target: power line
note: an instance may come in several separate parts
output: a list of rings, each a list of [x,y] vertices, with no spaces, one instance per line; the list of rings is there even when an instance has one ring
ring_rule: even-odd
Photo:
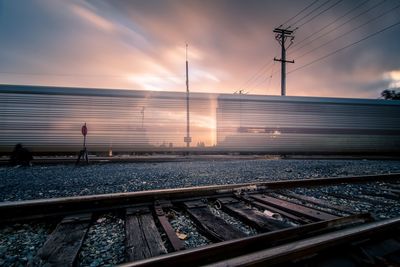
[[[269,67],[265,69],[261,72],[257,78],[257,79],[254,80],[253,85],[247,87],[247,91],[248,93],[255,89],[258,86],[264,82],[265,82],[265,77],[267,76],[263,76],[273,67],[273,64],[268,64]],[[264,79],[260,81],[258,80],[262,78],[264,77]],[[274,63],[276,62],[270,61]]]
[[[264,68],[266,71],[269,66],[270,68],[271,63],[275,61],[270,61],[262,65],[255,74],[254,74],[240,86],[239,85],[239,90],[243,87],[248,86],[252,83],[256,82],[261,76],[262,78],[262,73],[264,72]],[[282,24],[278,27],[281,27],[300,15],[301,14],[319,1],[320,0],[315,0],[301,10],[296,14],[287,20]],[[328,0],[329,3],[330,0]]]
[[[263,80],[259,81],[259,82],[252,86],[252,88],[247,91],[249,92],[255,89],[259,86],[263,84],[270,76],[269,75],[265,75]],[[271,76],[273,71],[273,69],[274,71],[275,61],[273,61],[273,63],[269,68],[265,70],[265,73],[271,69]],[[261,75],[260,79],[262,77]]]
[[[271,70],[271,74],[269,78],[269,83],[268,81],[267,89],[265,90],[269,91],[272,79],[274,72],[275,60]]]
[[[299,28],[303,26],[316,18],[330,9],[331,9],[343,1],[344,0],[339,0],[337,1],[325,9],[321,11],[320,12],[298,26],[295,28]]]
[[[400,4],[384,12],[368,21],[340,35],[329,41],[317,47],[310,50],[303,54],[298,57],[297,58],[297,59],[302,57],[315,51],[321,48],[346,35],[365,26],[366,25],[371,23],[382,17],[387,14],[399,8],[400,6]]]
[[[382,4],[387,0],[383,0],[357,15],[349,19],[341,24],[337,26],[317,37],[311,40],[303,45],[299,47],[293,51],[291,52],[293,53],[307,46],[316,40],[317,40],[340,28],[345,25],[359,17],[373,9]]]
[[[292,27],[292,28],[296,27],[294,26],[301,21],[306,18],[319,9],[331,1],[332,0],[328,0],[326,1],[317,7],[312,10],[308,13],[296,21],[290,26],[288,28]]]
[[[283,26],[298,16],[306,10],[319,1],[320,0],[316,0],[314,1],[298,12],[297,14],[290,18],[285,22],[278,27],[281,27]]]
[[[355,10],[359,8],[363,5],[370,1],[371,0],[365,0],[365,1],[356,6],[341,16],[337,18],[317,31],[313,33],[305,38],[301,40],[296,42],[297,43],[292,46],[292,49],[302,43],[306,40],[321,32],[322,31],[335,23]]]
[[[382,29],[369,35],[368,35],[357,41],[347,45],[332,52],[326,55],[316,59],[310,62],[292,70],[287,73],[289,74],[307,67],[326,58],[331,56],[341,51],[358,44],[377,35],[390,29],[396,26],[400,25],[400,21],[397,22]]]
[[[262,65],[261,66],[252,76],[243,83],[242,84],[239,88],[239,91],[242,88],[249,87],[251,83],[252,83],[258,80],[261,76],[264,71],[264,70],[268,70],[270,64],[271,66],[272,62],[272,58],[271,60],[267,62]]]

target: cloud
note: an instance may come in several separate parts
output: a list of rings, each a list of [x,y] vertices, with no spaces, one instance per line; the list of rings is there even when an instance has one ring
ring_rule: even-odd
[[[72,9],[77,15],[91,23],[95,26],[99,28],[108,31],[112,31],[114,28],[114,24],[109,21],[98,15],[94,12],[88,9],[78,5],[72,5],[71,7]]]
[[[387,72],[383,74],[383,79],[389,80],[389,88],[399,88],[400,86],[400,68],[399,70],[395,70]]]
[[[280,94],[280,65],[271,63],[273,56],[280,57],[280,48],[272,33],[273,28],[292,16],[307,5],[309,1],[297,1],[223,0],[149,0],[137,1],[107,0],[85,1],[16,0],[3,2],[0,20],[0,83],[13,83],[133,89],[176,91],[185,91],[185,43],[189,44],[189,58],[191,90],[201,92],[232,93],[242,88],[253,94]],[[400,26],[293,73],[287,76],[287,91],[289,95],[295,95],[375,98],[383,86],[394,86],[398,81],[389,77],[390,73],[400,69],[399,38]],[[378,7],[372,8],[377,2],[371,1],[333,24],[332,28],[370,8],[367,12],[295,53],[289,49],[289,59],[294,59],[296,64],[289,64],[288,70],[292,70],[377,31],[398,20],[398,10],[394,10],[371,23],[367,22],[399,4],[396,0],[389,0]],[[295,32],[295,44],[337,19],[359,3],[344,1],[306,24]],[[317,47],[365,23],[365,25],[317,50]],[[313,51],[306,56],[298,58],[305,51]],[[260,71],[260,65],[267,67]]]

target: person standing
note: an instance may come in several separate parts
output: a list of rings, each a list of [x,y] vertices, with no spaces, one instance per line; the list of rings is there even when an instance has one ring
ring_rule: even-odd
[[[14,149],[11,155],[10,160],[11,165],[15,166],[18,165],[26,166],[30,166],[32,165],[31,162],[33,159],[32,153],[26,148],[21,145],[23,144],[18,143],[14,148]]]

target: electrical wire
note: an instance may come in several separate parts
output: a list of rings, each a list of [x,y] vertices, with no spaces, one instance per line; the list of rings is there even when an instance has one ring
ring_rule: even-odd
[[[240,90],[243,88],[249,87],[251,83],[253,83],[257,81],[260,77],[264,71],[265,70],[267,70],[272,63],[273,61],[273,59],[271,59],[271,60],[263,64],[258,70],[255,74],[254,74],[241,85],[238,90]]]
[[[250,92],[252,91],[260,85],[264,83],[268,78],[270,76],[265,75],[269,70],[269,69],[273,68],[273,67],[275,63],[272,59],[271,62],[273,64],[269,64],[269,67],[262,72],[256,80],[254,80],[254,86],[253,84],[250,88],[250,85],[247,91]],[[262,78],[265,78],[258,82],[256,81]]]
[[[316,51],[317,50],[333,42],[338,39],[351,33],[365,26],[366,25],[371,23],[381,18],[391,12],[392,12],[400,7],[400,4],[384,12],[379,15],[360,25],[340,35],[329,41],[324,43],[321,45],[308,51],[297,57],[297,59],[304,57],[306,55]]]
[[[321,11],[317,14],[312,17],[306,21],[304,22],[300,25],[296,27],[297,29],[300,28],[306,24],[310,22],[327,11],[331,9],[343,1],[344,0],[338,0],[327,8]]]
[[[269,82],[267,89],[268,91],[273,78],[276,76],[273,76],[281,70],[279,69],[274,69],[276,64],[276,62],[274,62],[274,66],[273,64],[271,71],[271,75],[265,77],[263,81],[257,84],[257,86],[258,86],[265,82],[268,78],[270,79]]]
[[[273,77],[275,64],[276,63],[275,60],[271,70],[271,74],[269,78],[269,81],[267,87],[267,91],[269,91],[271,83]]]
[[[313,33],[301,40],[296,42],[292,47],[292,49],[296,47],[300,44],[314,36],[322,31],[335,23],[341,19],[354,11],[358,9],[365,4],[371,0],[365,0],[365,1],[354,7],[339,17],[334,20],[317,31]]]
[[[275,63],[272,59],[271,61],[264,64],[258,69],[258,71],[241,85],[238,90],[247,86],[249,86],[260,78],[263,72],[269,68],[272,62]],[[297,17],[311,7],[316,4],[319,0],[315,0],[309,4],[301,10],[296,14],[287,20],[282,24],[278,27],[281,27],[288,23]],[[328,0],[318,7],[314,9],[306,15],[302,17],[299,21],[300,21],[305,18],[310,14],[332,0]],[[263,82],[265,81],[264,79]]]
[[[351,18],[339,25],[326,32],[321,35],[316,37],[300,47],[291,52],[294,53],[307,46],[313,42],[321,38],[338,29],[342,27],[352,21],[356,19],[366,13],[384,3],[387,0],[382,0],[382,1],[374,5],[366,10],[355,16]]]
[[[360,43],[377,35],[386,31],[399,25],[400,25],[400,21],[397,22],[386,27],[382,29],[364,37],[357,41],[347,45],[334,51],[327,54],[301,66],[292,70],[287,73],[288,74],[292,73],[307,67],[313,64],[329,57],[344,50]]]
[[[285,22],[278,27],[280,27],[284,26],[286,24],[291,21],[291,20],[295,18],[305,11],[313,5],[319,1],[320,0],[316,0],[314,1],[301,10],[295,15],[290,18]]]
[[[316,11],[321,8],[325,5],[331,1],[332,0],[328,0],[326,1],[317,7],[312,10],[308,13],[296,21],[290,26],[287,28],[295,28],[296,24],[298,23],[309,16]]]

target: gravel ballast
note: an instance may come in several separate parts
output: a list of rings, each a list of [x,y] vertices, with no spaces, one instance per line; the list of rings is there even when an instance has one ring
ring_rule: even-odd
[[[390,160],[228,160],[210,161],[169,162],[157,163],[121,163],[95,164],[86,166],[64,165],[57,165],[22,167],[0,167],[0,201],[12,201],[98,194],[137,191],[156,189],[173,188],[208,185],[227,184],[303,178],[330,177],[356,175],[381,174],[400,172],[400,161]]]
[[[125,241],[124,222],[122,219],[112,215],[113,214],[105,214],[97,219],[89,229],[80,251],[79,256],[79,266],[89,266],[93,267],[100,266],[113,266],[122,263],[124,260],[125,252],[124,239]]]
[[[0,266],[27,266],[28,262],[33,262],[38,250],[42,247],[54,226],[50,224],[42,223],[34,224],[17,224],[0,227]]]
[[[98,194],[196,186],[269,181],[291,179],[396,173],[400,172],[400,161],[366,160],[258,160],[193,161],[153,163],[121,163],[93,164],[86,166],[62,165],[49,165],[26,167],[0,167],[0,201],[12,201]],[[124,262],[125,236],[123,219],[118,214],[103,214],[95,218],[87,233],[78,257],[77,266],[111,266]],[[0,228],[0,266],[24,266],[33,260],[37,252],[53,229],[55,225],[39,223],[40,224],[17,224]],[[371,212],[380,219],[395,217],[400,214],[400,207],[398,201],[387,199],[380,200],[390,205],[371,205],[362,201],[340,200],[332,195],[338,192],[348,195],[360,195],[363,190],[369,190],[380,186],[379,182],[364,185],[329,186],[322,188],[301,188],[293,189],[294,192],[330,201],[334,204],[351,208],[355,212]],[[169,210],[169,219],[173,228],[182,238],[186,248],[193,248],[210,244],[209,240],[198,232],[188,214],[179,210]],[[247,235],[257,234],[256,230],[247,226],[224,212],[216,208],[215,203],[209,203],[211,212]],[[296,204],[302,202],[295,199]]]

